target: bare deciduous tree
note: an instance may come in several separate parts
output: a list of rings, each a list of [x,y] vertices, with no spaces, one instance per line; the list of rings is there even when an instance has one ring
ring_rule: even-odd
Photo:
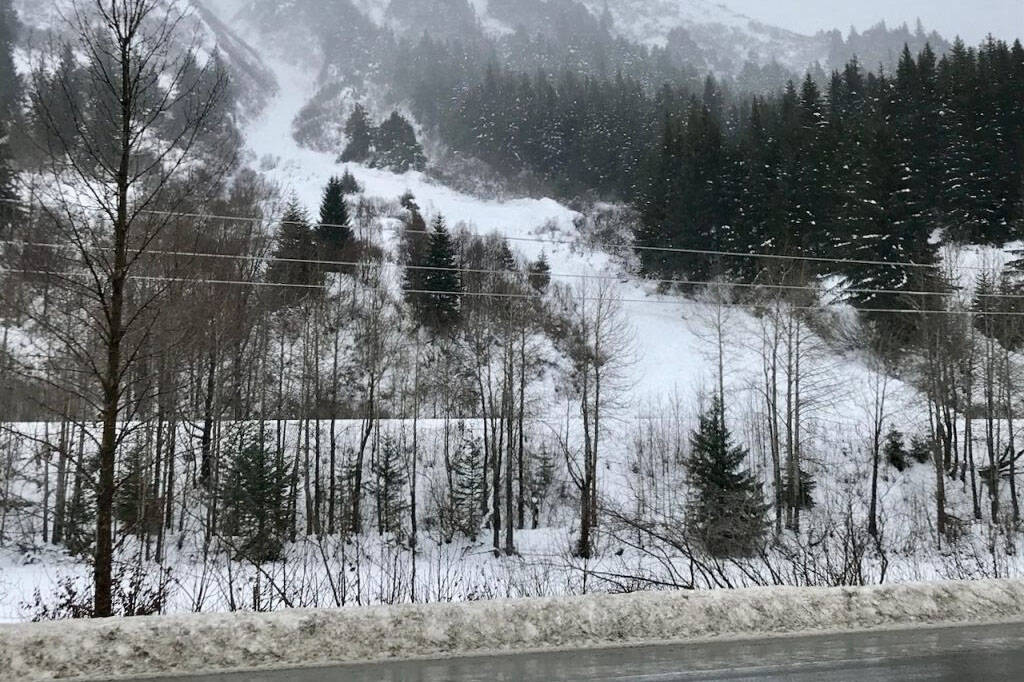
[[[570,382],[582,419],[582,463],[568,460],[569,471],[580,493],[580,534],[576,551],[581,558],[590,558],[592,551],[592,533],[598,522],[598,467],[602,438],[607,428],[604,422],[621,403],[629,382],[628,370],[634,359],[634,332],[625,316],[614,286],[606,280],[584,280],[573,289],[562,289],[558,294],[565,326],[565,351],[572,363]]]
[[[227,149],[200,151],[218,125],[227,80],[214,59],[203,62],[187,34],[188,12],[158,0],[74,0],[65,21],[70,44],[54,48],[53,58],[68,50],[83,64],[73,75],[51,71],[46,61],[35,70],[32,104],[42,124],[52,182],[40,197],[69,250],[62,253],[62,269],[53,281],[82,297],[90,344],[75,330],[60,329],[39,316],[48,332],[89,371],[95,386],[94,404],[99,415],[96,541],[94,560],[94,616],[112,615],[113,514],[119,450],[132,417],[154,395],[152,385],[141,396],[128,386],[134,366],[157,354],[153,332],[168,284],[143,285],[138,273],[144,270],[153,245],[175,222],[175,210],[214,188],[214,178],[231,164]]]

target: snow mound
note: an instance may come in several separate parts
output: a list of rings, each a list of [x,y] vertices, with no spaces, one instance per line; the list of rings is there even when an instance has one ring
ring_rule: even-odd
[[[1017,619],[1024,617],[1024,581],[981,581],[854,588],[766,588],[704,592],[643,593],[613,596],[597,595],[575,598],[310,611],[288,611],[271,614],[241,614],[158,617],[0,626],[0,680],[37,680],[76,677],[130,677],[142,674],[192,673],[244,668],[310,666],[320,664],[541,649],[610,646],[660,641],[693,641],[702,639]]]

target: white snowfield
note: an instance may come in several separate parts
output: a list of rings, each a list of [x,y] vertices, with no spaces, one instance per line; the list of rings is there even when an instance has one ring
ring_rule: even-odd
[[[132,677],[147,674],[184,674],[239,669],[304,667],[323,664],[548,649],[568,649],[660,642],[926,625],[1009,621],[1024,618],[1024,581],[980,581],[912,584],[861,588],[765,588],[703,592],[649,592],[626,595],[595,595],[573,598],[482,602],[313,611],[299,610],[265,614],[216,614],[9,625],[0,625],[0,680],[30,680]]]

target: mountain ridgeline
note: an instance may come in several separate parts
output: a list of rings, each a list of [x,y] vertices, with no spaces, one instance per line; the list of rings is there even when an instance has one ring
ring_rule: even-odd
[[[541,72],[552,78],[566,71],[582,76],[612,78],[620,74],[653,91],[665,83],[685,84],[696,90],[710,71],[727,90],[767,94],[778,91],[811,69],[823,88],[832,69],[841,69],[856,55],[868,69],[893,71],[905,44],[916,54],[928,43],[940,55],[951,46],[942,37],[921,27],[888,29],[883,23],[861,33],[822,32],[814,36],[804,36],[756,22],[709,2],[600,3],[593,0],[490,0],[486,3],[472,3],[467,0],[299,0],[285,4],[274,0],[252,0],[240,16],[254,24],[258,33],[279,44],[304,44],[303,60],[321,57],[320,90],[299,128],[315,125],[327,138],[341,128],[351,102],[342,96],[347,87],[363,93],[370,89],[389,106],[410,100],[442,99],[452,92],[481,81],[490,65],[532,77]]]

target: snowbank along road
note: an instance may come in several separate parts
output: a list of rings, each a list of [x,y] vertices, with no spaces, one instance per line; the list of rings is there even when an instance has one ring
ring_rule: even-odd
[[[265,667],[292,668],[336,663],[383,661],[405,658],[607,646],[738,636],[765,636],[777,634],[1024,619],[1024,583],[1016,581],[982,581],[832,589],[773,588],[708,592],[639,593],[628,595],[594,595],[580,598],[423,605],[326,611],[286,611],[273,614],[231,614],[160,617],[0,626],[0,679],[13,681],[83,677],[103,678],[161,674],[193,674]]]

